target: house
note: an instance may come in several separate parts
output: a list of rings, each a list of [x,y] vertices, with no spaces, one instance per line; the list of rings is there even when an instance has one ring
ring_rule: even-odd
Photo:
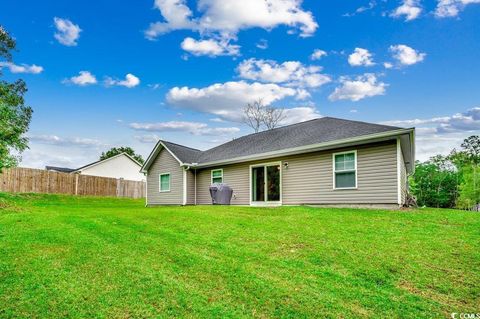
[[[45,166],[45,170],[50,171],[65,173],[71,173],[75,171],[75,169],[63,167],[51,166]]]
[[[129,155],[126,153],[122,153],[115,156],[102,160],[97,161],[86,165],[76,169],[58,167],[48,166],[44,167],[48,170],[69,173],[74,173],[104,177],[117,178],[117,179],[122,178],[126,180],[141,181],[145,181],[145,175],[140,172],[142,165]]]
[[[141,169],[147,176],[147,205],[185,205],[212,204],[208,189],[212,183],[223,182],[233,187],[232,205],[321,205],[398,207],[405,202],[407,191],[407,176],[413,173],[415,159],[414,128],[404,128],[326,117],[244,136],[208,150],[203,151],[161,140],[156,145]]]

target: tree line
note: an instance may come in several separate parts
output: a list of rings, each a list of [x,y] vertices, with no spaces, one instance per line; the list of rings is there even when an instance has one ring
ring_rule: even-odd
[[[425,206],[443,208],[454,208],[479,210],[480,196],[480,137],[475,135],[469,137],[464,140],[459,150],[454,149],[447,155],[437,155],[424,162],[417,161],[415,167],[415,173],[409,179],[410,192],[415,196],[419,206]]]

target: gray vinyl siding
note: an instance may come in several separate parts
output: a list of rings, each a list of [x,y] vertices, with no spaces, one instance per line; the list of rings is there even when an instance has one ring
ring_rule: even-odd
[[[246,205],[250,204],[249,183],[250,175],[249,168],[252,164],[282,161],[282,204],[287,205],[312,204],[398,204],[397,161],[397,150],[396,141],[381,143],[298,155],[266,160],[214,167],[197,171],[197,204],[211,204],[208,188],[210,184],[210,173],[211,169],[223,168],[224,182],[230,185],[234,191],[233,205]],[[333,153],[347,150],[357,150],[357,189],[349,190],[333,190]],[[288,169],[284,169],[284,162],[288,162]]]
[[[242,163],[238,164],[225,166],[220,166],[212,169],[223,168],[223,182],[231,186],[234,191],[231,203],[233,205],[249,205],[249,165],[252,163]],[[201,170],[197,170],[197,204],[211,204],[211,198],[209,192],[209,187],[211,183],[211,169],[203,169]]]
[[[195,204],[195,171],[193,170],[187,170],[187,203],[185,204],[190,205],[191,205]]]
[[[183,173],[178,161],[166,150],[162,149],[148,170],[147,185],[147,191],[148,205],[183,205]],[[170,192],[159,192],[159,175],[164,173],[170,173]]]

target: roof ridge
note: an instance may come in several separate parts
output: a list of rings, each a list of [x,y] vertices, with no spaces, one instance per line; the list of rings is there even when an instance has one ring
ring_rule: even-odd
[[[307,123],[308,122],[310,122],[322,119],[329,118],[327,117],[318,117],[320,118],[316,118],[308,120],[281,126],[271,129],[264,130],[259,132],[256,132],[245,135],[243,135],[237,138],[235,138],[230,141],[221,144],[211,148],[204,151],[203,152],[209,151],[226,144],[238,139],[245,138],[249,136],[269,133],[273,131],[277,131],[281,129]]]
[[[402,129],[402,127],[393,126],[389,125],[374,123],[362,121],[356,120],[346,119],[334,117],[327,116],[329,117],[325,117],[323,118],[328,118],[336,120],[346,121],[358,123],[372,125],[376,125],[386,127],[390,127],[395,128]]]
[[[203,152],[204,151],[191,147],[187,146],[172,142],[164,140],[160,140],[163,142],[164,142],[178,146],[186,148],[197,151]]]
[[[126,152],[122,152],[120,153],[115,155],[104,159],[100,159],[96,161],[90,163],[75,169],[73,170],[77,171],[97,164],[101,162],[108,161],[112,159],[116,158],[122,155],[126,156],[128,158],[138,165],[141,166],[143,165],[136,160],[130,155]]]

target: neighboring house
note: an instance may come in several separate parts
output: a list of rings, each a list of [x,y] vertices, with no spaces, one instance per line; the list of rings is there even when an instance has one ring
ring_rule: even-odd
[[[122,153],[115,156],[99,161],[94,162],[76,169],[46,166],[47,170],[71,173],[76,173],[86,175],[90,175],[103,177],[118,178],[116,179],[122,178],[126,180],[141,181],[145,181],[145,175],[140,172],[142,165],[129,155],[126,153]]]
[[[66,173],[70,173],[75,171],[75,169],[62,167],[50,166],[45,166],[45,169],[48,171],[52,171]]]
[[[208,150],[202,151],[165,141],[158,142],[141,169],[147,176],[147,205],[182,205],[211,204],[209,186],[216,182],[223,182],[233,187],[232,205],[298,205],[381,206],[398,207],[404,203],[407,192],[407,176],[414,172],[414,127],[410,129],[325,117],[244,136]]]

